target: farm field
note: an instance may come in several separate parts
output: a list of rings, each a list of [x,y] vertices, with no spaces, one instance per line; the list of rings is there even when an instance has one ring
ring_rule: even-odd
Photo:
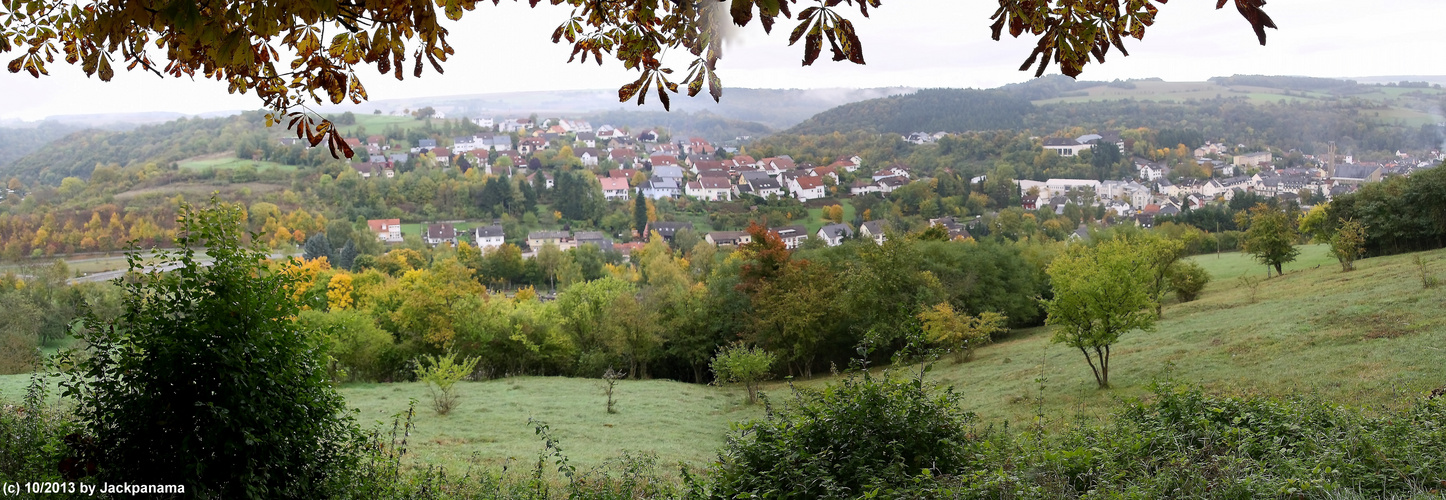
[[[202,170],[207,168],[218,169],[232,169],[247,165],[251,165],[260,171],[270,168],[275,168],[285,171],[296,171],[297,167],[293,165],[286,165],[269,161],[259,160],[253,160],[237,158],[234,153],[229,152],[195,157],[178,162],[177,166],[182,169]]]
[[[356,124],[337,127],[343,135],[352,135],[359,127],[364,128],[368,134],[380,134],[389,126],[396,126],[406,130],[422,126],[424,121],[409,116],[376,115],[372,114],[358,113],[354,115],[356,120]]]

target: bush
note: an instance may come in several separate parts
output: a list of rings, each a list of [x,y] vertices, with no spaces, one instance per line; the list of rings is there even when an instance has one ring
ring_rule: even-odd
[[[345,404],[328,382],[319,351],[295,320],[299,308],[288,296],[296,281],[290,274],[269,272],[262,264],[267,254],[260,249],[241,247],[243,210],[212,199],[211,206],[198,209],[182,204],[177,251],[161,251],[154,260],[143,260],[138,251],[128,254],[130,273],[120,284],[125,289],[123,315],[112,324],[88,318],[79,336],[87,348],[66,353],[62,365],[72,367],[62,385],[65,395],[76,400],[75,413],[85,432],[75,441],[91,444],[73,449],[74,457],[97,465],[100,482],[140,484],[185,484],[187,494],[231,498],[314,498],[328,496],[327,484],[349,468],[352,444],[359,435],[352,421],[344,416]],[[208,266],[198,260],[198,247],[215,260]],[[151,266],[174,269],[165,273],[144,271]]]
[[[765,418],[742,425],[740,434],[731,437],[720,454],[714,496],[724,498],[752,497],[783,498],[856,498],[876,489],[900,488],[922,477],[964,470],[972,453],[968,429],[975,416],[960,409],[958,396],[950,390],[937,392],[920,380],[901,380],[864,374],[818,390],[797,390],[795,402],[782,410],[770,408]]]
[[[1168,269],[1167,276],[1170,288],[1174,290],[1179,302],[1189,302],[1195,300],[1209,282],[1211,278],[1208,272],[1196,262],[1183,260],[1175,263]]]
[[[455,384],[473,373],[479,360],[475,357],[458,360],[455,353],[449,352],[443,355],[426,356],[419,359],[415,374],[418,380],[426,384],[433,401],[433,409],[440,415],[445,415],[455,407],[460,395]]]
[[[0,456],[0,483],[9,484],[24,482],[45,482],[62,480],[60,473],[62,456],[66,448],[63,439],[74,427],[74,422],[66,415],[46,403],[46,387],[43,377],[34,374],[23,402],[18,405],[0,404]]]
[[[383,358],[393,347],[392,335],[378,327],[370,316],[363,312],[355,310],[334,310],[325,312],[314,310],[306,310],[299,315],[299,322],[317,338],[330,360],[328,370],[333,380],[350,380],[379,381],[385,373]]]

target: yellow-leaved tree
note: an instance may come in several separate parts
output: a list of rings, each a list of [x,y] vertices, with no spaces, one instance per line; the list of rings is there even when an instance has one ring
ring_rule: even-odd
[[[945,348],[955,355],[955,362],[966,361],[972,357],[973,350],[991,341],[993,335],[1008,331],[1006,316],[997,312],[987,311],[977,316],[972,316],[958,312],[947,302],[942,302],[930,308],[921,311],[918,315],[927,340],[932,344]]]
[[[332,276],[328,284],[327,294],[328,302],[328,307],[333,310],[339,310],[352,308],[355,305],[354,292],[351,275],[346,273],[339,273]]]

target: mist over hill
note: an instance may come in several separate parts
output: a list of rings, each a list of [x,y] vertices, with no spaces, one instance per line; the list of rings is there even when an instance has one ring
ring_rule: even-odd
[[[577,115],[624,112],[652,114],[664,112],[653,98],[643,106],[618,101],[616,90],[591,90],[515,92],[370,101],[361,105],[323,108],[325,112],[349,111],[370,113],[374,110],[390,113],[430,106],[448,116],[487,117],[498,118],[536,113],[542,116]],[[715,116],[739,122],[755,122],[772,129],[786,129],[818,113],[840,105],[912,91],[911,87],[861,89],[770,89],[726,88],[721,102],[715,102],[705,94],[690,98],[683,95],[673,97],[671,112]]]

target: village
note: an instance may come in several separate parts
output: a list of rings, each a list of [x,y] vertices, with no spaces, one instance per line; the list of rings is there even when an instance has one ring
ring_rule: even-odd
[[[713,202],[791,198],[801,202],[869,196],[884,197],[913,182],[929,180],[902,163],[866,167],[860,155],[841,156],[828,165],[801,164],[788,155],[758,158],[741,153],[739,140],[719,145],[699,137],[673,140],[654,128],[631,133],[627,129],[562,118],[534,123],[528,118],[484,119],[471,120],[486,132],[455,138],[445,147],[434,138],[403,145],[379,135],[346,139],[359,154],[351,166],[362,177],[395,177],[400,164],[423,157],[446,169],[455,168],[464,174],[473,168],[486,175],[525,176],[526,182],[552,189],[554,173],[533,159],[539,151],[561,149],[596,176],[594,187],[609,202],[628,202],[639,196],[652,200],[687,198]],[[1070,204],[1093,209],[1101,215],[1098,224],[1130,223],[1149,228],[1157,218],[1227,202],[1242,193],[1279,199],[1305,209],[1391,175],[1403,175],[1438,164],[1443,155],[1437,150],[1418,158],[1399,151],[1394,162],[1357,161],[1347,154],[1295,155],[1292,166],[1271,151],[1232,152],[1245,147],[1209,142],[1193,150],[1193,159],[1209,176],[1170,182],[1172,167],[1164,162],[1132,157],[1134,177],[1112,180],[1060,178],[1015,181],[1020,207],[1027,211],[1046,210],[1061,215]],[[678,230],[699,230],[689,221],[650,221],[642,232],[611,234],[602,231],[532,230],[523,238],[507,239],[498,220],[462,225],[468,221],[436,221],[418,225],[421,240],[431,246],[464,242],[483,251],[511,242],[531,255],[548,243],[564,250],[588,244],[627,255],[655,232],[670,242]],[[880,220],[833,221],[812,231],[797,223],[770,227],[791,249],[801,247],[812,237],[831,247],[855,237],[883,241],[889,222]],[[1118,151],[1131,151],[1133,145],[1113,130],[1076,137],[1035,138],[1043,150],[1073,158],[1106,144]],[[380,242],[402,243],[404,236],[401,219],[371,219],[367,223]],[[956,216],[929,217],[928,225],[944,225],[952,239],[967,239],[975,221]],[[749,242],[749,234],[738,229],[700,232],[702,239],[715,246],[736,246]],[[900,139],[918,145],[933,143],[949,134],[909,133]],[[986,175],[970,178],[971,185],[987,182]],[[1075,236],[1086,236],[1086,224],[1081,223]]]

